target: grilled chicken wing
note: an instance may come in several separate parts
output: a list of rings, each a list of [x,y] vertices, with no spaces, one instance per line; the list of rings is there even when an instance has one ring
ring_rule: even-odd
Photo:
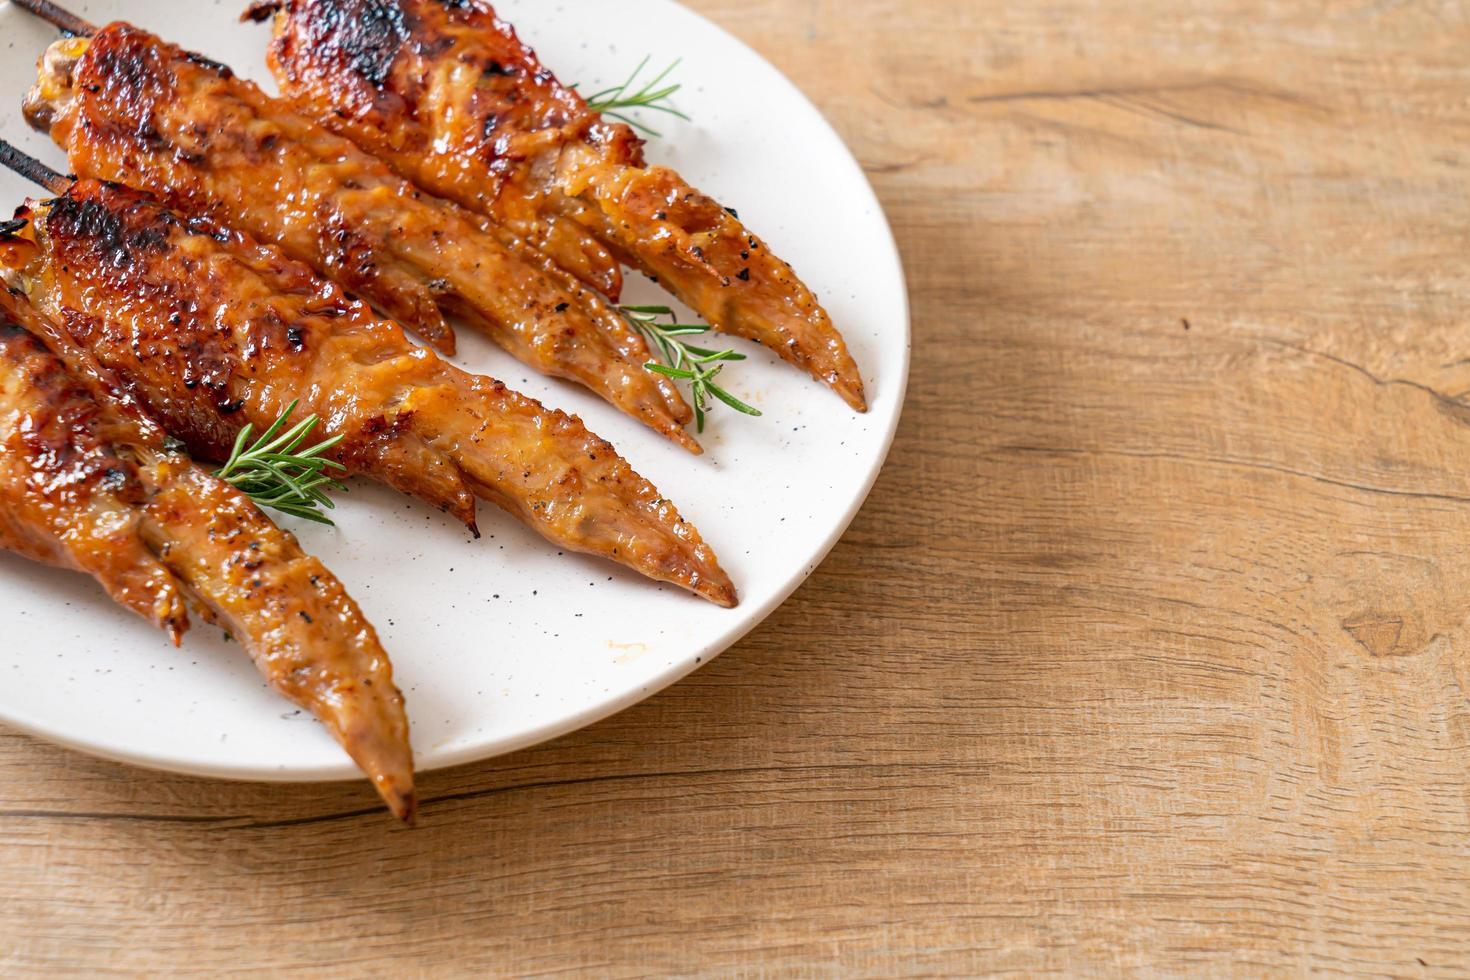
[[[165,447],[163,433],[134,410],[84,352],[14,294],[0,288],[0,545],[30,558],[93,575],[117,602],[167,630],[177,644],[188,624],[185,595],[242,641],[262,675],[277,691],[321,720],[359,765],[397,816],[411,820],[414,809],[412,758],[402,696],[393,683],[391,665],[372,628],[342,586],[317,560],[303,553],[293,536],[277,528],[241,493]],[[44,335],[63,355],[55,354],[41,339]]]
[[[270,62],[284,93],[325,126],[355,141],[428,190],[516,229],[554,218],[572,218],[630,265],[653,277],[721,330],[757,341],[834,389],[856,410],[866,406],[861,375],[827,313],[789,266],[743,226],[734,212],[691,187],[672,170],[645,166],[641,141],[630,127],[602,118],[574,91],[562,86],[483,0],[260,0],[244,16],[258,21],[277,13]]]
[[[379,161],[217,65],[125,24],[114,24],[89,37],[56,42],[42,60],[39,81],[26,100],[26,117],[66,149],[75,173],[139,187],[189,213],[208,214],[280,247],[403,322],[441,350],[453,350],[453,336],[443,314],[458,314],[523,362],[547,374],[579,383],[694,453],[701,450],[683,428],[692,414],[672,383],[642,367],[652,357],[645,343],[605,299],[513,234],[499,238],[482,230],[478,216],[419,191]]]
[[[128,189],[83,179],[58,198],[17,212],[28,223],[0,248],[0,267],[102,364],[123,379],[152,415],[203,457],[223,456],[244,424],[270,425],[294,399],[323,420],[323,437],[343,436],[333,454],[345,467],[427,500],[474,526],[475,497],[495,502],[565,549],[600,555],[728,606],[736,604],[735,589],[696,530],[607,443],[588,431],[578,419],[544,407],[491,379],[467,374],[410,342],[396,324],[382,319],[279,251],[198,219],[186,220]]]

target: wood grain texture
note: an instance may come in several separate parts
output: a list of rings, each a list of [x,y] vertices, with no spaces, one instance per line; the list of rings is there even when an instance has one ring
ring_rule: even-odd
[[[891,215],[912,280],[916,342],[911,398],[891,463],[849,535],[795,599],[738,647],[670,691],[587,731],[495,762],[424,777],[424,827],[395,830],[360,786],[260,787],[143,774],[11,734],[0,735],[0,963],[7,974],[60,969],[454,973],[866,974],[1085,971],[1462,975],[1470,968],[1470,210],[1470,9],[1452,0],[1315,4],[1277,0],[866,0],[695,0],[691,3],[755,45],[812,94],[858,153]]]

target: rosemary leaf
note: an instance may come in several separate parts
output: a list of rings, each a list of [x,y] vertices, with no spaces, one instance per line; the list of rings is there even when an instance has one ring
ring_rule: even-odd
[[[664,363],[650,361],[644,365],[647,370],[668,377],[688,382],[698,432],[704,432],[711,397],[744,414],[757,417],[762,414],[759,410],[735,397],[715,382],[726,363],[745,360],[745,355],[731,349],[716,351],[687,344],[680,338],[708,333],[709,325],[679,323],[672,309],[665,306],[629,306],[620,307],[625,320],[649,343],[650,347],[661,353]],[[669,323],[659,322],[666,317]]]
[[[624,122],[646,134],[657,138],[660,134],[629,113],[644,109],[661,112],[688,121],[688,116],[670,104],[669,100],[682,89],[679,83],[663,84],[681,63],[682,59],[676,60],[646,83],[635,89],[638,80],[652,59],[646,55],[631,75],[622,84],[605,89],[585,98],[589,108]]]
[[[345,472],[345,466],[322,455],[343,441],[340,435],[301,449],[319,423],[318,417],[314,415],[285,430],[298,404],[294,400],[281,416],[258,438],[253,439],[254,427],[248,423],[238,434],[228,460],[215,474],[251,497],[259,506],[273,509],[300,518],[328,525],[333,523],[319,508],[333,509],[335,505],[326,493],[347,489],[330,472]]]

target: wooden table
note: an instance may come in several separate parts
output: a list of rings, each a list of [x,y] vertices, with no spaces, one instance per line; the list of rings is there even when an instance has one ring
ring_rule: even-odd
[[[1452,0],[1314,3],[1267,0],[865,0],[697,0],[693,4],[768,54],[822,105],[863,161],[891,214],[912,280],[916,345],[911,399],[891,462],[850,534],[801,592],[750,638],[683,684],[612,720],[539,749],[423,779],[425,823],[413,833],[393,828],[360,786],[265,787],[146,775],[7,733],[0,737],[0,965],[7,974],[60,967],[448,971],[888,974],[973,971],[1326,972],[1463,975],[1470,967],[1470,55],[1470,12]]]

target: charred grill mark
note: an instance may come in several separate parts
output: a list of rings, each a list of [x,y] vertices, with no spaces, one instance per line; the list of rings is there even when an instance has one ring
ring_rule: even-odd
[[[153,118],[154,107],[171,99],[176,91],[177,80],[154,47],[147,42],[147,36],[129,27],[123,26],[107,30],[95,39],[81,63],[80,86],[94,96],[107,96],[100,101],[112,108],[108,113],[88,113],[88,123],[106,131],[120,129],[124,124],[153,143],[161,139]]]
[[[27,480],[32,492],[50,500],[84,497],[102,491],[126,502],[138,502],[145,496],[134,466],[121,458],[99,434],[98,411],[89,391],[75,380],[37,337],[7,319],[0,321],[0,353],[10,364],[23,365],[29,388],[30,423],[13,435],[29,470]]]
[[[158,312],[145,329],[137,326],[143,320],[120,321],[111,325],[78,309],[73,301],[63,302],[55,312],[72,338],[91,349],[100,362],[130,379],[133,394],[167,427],[187,434],[192,447],[207,453],[220,451],[233,436],[234,420],[224,421],[235,398],[233,380],[241,366],[240,347],[227,329],[214,328],[200,313],[200,301],[186,292],[174,270],[189,268],[194,262],[182,253],[174,236],[184,240],[189,233],[172,214],[139,198],[134,192],[107,188],[94,182],[84,182],[52,203],[41,220],[47,244],[63,267],[89,270],[98,301],[122,308],[149,309]],[[184,397],[156,397],[148,384],[137,381],[139,374],[167,378],[193,395]],[[285,325],[280,324],[277,332],[284,337]]]
[[[116,269],[129,269],[138,259],[137,253],[145,251],[165,251],[168,245],[167,230],[155,226],[129,227],[120,215],[91,197],[81,198],[68,194],[54,200],[47,213],[47,232],[55,241],[88,242],[99,261]]]
[[[217,89],[232,90],[229,83],[239,84],[228,68],[188,51],[159,45],[155,37],[125,25],[112,25],[96,37],[77,66],[79,99],[75,125],[95,143],[113,149],[138,146],[155,160],[131,161],[125,169],[157,182],[166,170],[165,154],[172,153],[176,163],[192,169],[206,163],[218,143],[264,161],[274,153],[281,136],[268,128],[261,133],[231,123],[230,112],[244,111],[245,107],[226,98],[224,111],[194,115],[178,112],[180,103],[207,102]]]
[[[271,17],[285,5],[284,0],[255,0],[241,15],[241,21],[259,23],[263,22]]]
[[[234,77],[234,73],[228,66],[191,51],[186,51],[184,57],[189,61],[225,79],[230,79]]]
[[[325,0],[319,5],[320,17],[314,21],[310,41],[314,57],[340,61],[346,68],[366,81],[376,89],[381,89],[388,79],[400,49],[412,35],[403,11],[397,0]]]
[[[375,244],[354,227],[339,213],[334,212],[319,233],[323,257],[328,267],[336,271],[346,283],[360,288],[372,284],[377,250]]]

